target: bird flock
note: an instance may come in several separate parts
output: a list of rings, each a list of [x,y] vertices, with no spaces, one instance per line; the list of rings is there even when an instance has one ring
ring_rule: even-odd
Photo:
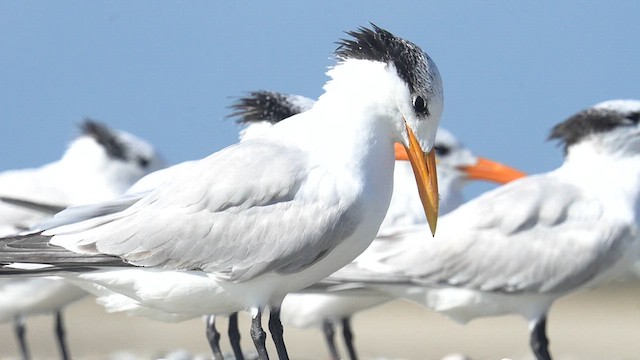
[[[358,312],[399,298],[414,302],[464,323],[478,317],[518,313],[529,322],[531,351],[538,360],[551,360],[546,329],[547,313],[555,300],[565,295],[633,276],[639,255],[640,155],[640,100],[608,100],[578,112],[551,129],[549,139],[560,143],[566,157],[561,167],[533,176],[474,154],[439,124],[443,108],[442,80],[432,59],[418,46],[373,24],[350,31],[339,41],[322,95],[317,100],[271,91],[252,91],[230,104],[230,114],[241,127],[239,142],[201,159],[166,167],[161,155],[145,141],[89,118],[81,122],[79,135],[59,160],[38,168],[0,172],[0,321],[13,323],[22,358],[31,359],[24,322],[31,315],[54,314],[61,359],[70,359],[62,313],[65,306],[85,296],[93,295],[108,312],[121,312],[171,322],[206,316],[206,336],[215,359],[224,359],[215,319],[229,316],[229,336],[235,360],[256,353],[257,359],[289,359],[282,326],[322,328],[331,359],[358,359],[350,318]],[[479,179],[501,185],[465,203],[462,194],[463,186]],[[241,349],[238,313],[247,310],[251,319],[249,334],[256,350]],[[278,354],[268,354],[262,313],[269,312],[268,329]],[[348,355],[339,354],[335,338],[336,327],[341,327]]]

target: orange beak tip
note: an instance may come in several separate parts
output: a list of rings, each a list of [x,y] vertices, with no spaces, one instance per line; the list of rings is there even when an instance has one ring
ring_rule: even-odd
[[[409,145],[405,147],[411,165],[417,182],[419,195],[421,199],[425,213],[432,235],[435,235],[439,206],[439,198],[437,177],[435,151],[431,150],[426,156],[419,144],[412,130],[406,125],[409,141]]]

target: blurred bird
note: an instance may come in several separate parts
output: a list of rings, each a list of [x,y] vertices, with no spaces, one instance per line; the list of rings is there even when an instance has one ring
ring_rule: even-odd
[[[136,181],[145,175],[163,166],[163,161],[150,144],[128,133],[110,129],[101,123],[87,119],[80,125],[81,135],[72,142],[60,160],[34,169],[11,170],[0,173],[0,234],[5,236],[25,231],[31,226],[48,218],[65,207],[110,199],[120,195]],[[21,278],[17,279],[0,279],[0,322],[13,320],[23,359],[30,357],[25,337],[24,317],[29,315],[55,313],[58,342],[63,358],[68,358],[68,350],[65,341],[61,309],[67,304],[84,296],[85,292],[63,281],[46,278]]]
[[[108,200],[123,194],[138,180],[149,173],[164,167],[164,162],[151,145],[129,133],[111,129],[96,121],[87,119],[80,125],[81,135],[72,142],[60,160],[32,169],[10,170],[0,173],[0,236],[11,235],[30,229],[31,226],[49,218],[66,207]]]
[[[324,86],[325,92],[310,110],[273,126],[263,136],[228,147],[202,160],[178,166],[171,176],[152,191],[106,203],[60,213],[68,224],[35,235],[3,240],[0,261],[43,263],[52,266],[35,270],[3,268],[3,273],[77,271],[64,273],[65,277],[83,279],[134,298],[142,303],[171,313],[214,314],[250,309],[253,317],[251,334],[261,359],[268,359],[260,318],[264,308],[269,307],[271,311],[269,326],[280,359],[288,359],[279,318],[280,303],[286,294],[317,282],[351,261],[369,245],[378,230],[390,201],[394,160],[394,142],[402,142],[412,164],[431,231],[435,231],[438,203],[433,144],[443,105],[441,80],[435,64],[419,47],[376,26],[347,33],[353,38],[341,41],[336,53],[339,63],[327,73],[332,79]],[[86,220],[82,213],[108,213],[113,213]],[[73,224],[69,212],[86,221]]]
[[[388,293],[415,301],[463,323],[477,317],[514,313],[521,315],[530,321],[530,345],[537,359],[551,360],[546,333],[547,312],[555,299],[577,290],[597,286],[627,274],[638,255],[638,207],[640,203],[640,101],[615,100],[602,103],[578,113],[552,129],[550,139],[557,140],[563,145],[566,156],[564,163],[556,170],[518,180],[487,193],[461,206],[441,219],[435,240],[424,236],[424,226],[406,228],[377,241],[358,259],[332,276],[333,280],[365,284]]]

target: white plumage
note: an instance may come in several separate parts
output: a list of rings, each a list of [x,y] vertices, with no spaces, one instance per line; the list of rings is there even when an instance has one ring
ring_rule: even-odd
[[[112,199],[126,192],[131,185],[144,176],[163,167],[165,163],[150,144],[128,133],[109,129],[96,121],[87,120],[82,125],[82,134],[72,141],[60,160],[32,169],[10,170],[0,173],[0,197],[29,201],[36,204],[49,205],[55,208],[73,206]],[[51,217],[51,213],[30,209],[0,201],[0,235],[11,235],[28,229],[33,225]]]
[[[436,136],[435,148],[439,168],[438,179],[440,193],[441,215],[458,206],[463,201],[462,188],[469,180],[478,179],[505,182],[523,175],[511,169],[478,157],[461,145],[451,133],[440,127]],[[285,324],[298,327],[327,326],[327,321],[337,323],[357,312],[392,300],[394,297],[379,292],[358,290],[354,293],[348,291],[328,294],[291,293],[285,298],[282,308],[282,319]],[[248,124],[241,132],[241,141],[261,137],[264,131],[283,119],[310,109],[315,101],[299,96],[263,91],[256,91],[240,99],[233,107],[239,123]],[[410,164],[405,161],[396,161],[394,173],[394,189],[390,206],[379,232],[391,231],[399,226],[427,223],[418,195]],[[143,306],[139,302],[125,296],[100,289],[92,291],[99,295],[98,302],[111,312],[124,311],[131,315],[150,317],[163,321],[182,321],[191,317],[161,311]],[[140,181],[130,192],[145,191]],[[146,178],[158,177],[170,170],[164,170]]]
[[[2,255],[3,260],[56,263],[56,259],[66,259],[57,266],[64,268],[76,265],[99,267],[100,263],[114,265],[114,256],[144,268],[110,268],[65,276],[90,281],[133,298],[144,304],[174,313],[209,314],[255,308],[254,319],[260,319],[260,309],[270,305],[277,309],[284,295],[320,280],[346,264],[365,249],[377,232],[391,197],[394,142],[404,143],[416,167],[421,189],[425,189],[423,202],[433,221],[437,204],[434,193],[435,171],[424,156],[432,147],[442,107],[442,88],[435,64],[419,48],[379,28],[349,33],[355,40],[344,40],[337,53],[341,62],[328,72],[332,80],[325,85],[325,92],[311,110],[274,126],[258,139],[239,143],[183,168],[137,200],[125,199],[126,209],[110,203],[117,212],[86,220],[81,211],[76,213],[81,221],[43,232],[53,244],[72,251],[20,255],[9,243]],[[253,337],[262,358],[266,357],[263,337]],[[276,340],[279,356],[286,357],[282,338]],[[194,288],[200,282],[206,285]]]
[[[478,317],[514,313],[522,315],[531,322],[532,348],[538,359],[550,359],[545,332],[546,315],[553,301],[570,292],[598,285],[624,275],[637,257],[638,209],[640,197],[640,101],[614,101],[603,103],[579,113],[554,128],[552,135],[564,144],[567,154],[564,164],[556,170],[516,181],[484,194],[442,217],[437,237],[431,240],[423,236],[424,226],[409,228],[388,236],[388,241],[377,241],[356,261],[336,274],[336,278],[379,284],[374,287],[416,301],[462,322]]]
[[[28,229],[42,220],[50,218],[56,209],[110,199],[122,194],[136,181],[145,175],[162,167],[165,163],[150,144],[128,133],[110,129],[100,123],[87,119],[81,126],[81,135],[72,141],[61,159],[38,168],[6,171],[0,174],[0,234],[5,235],[15,234]],[[34,314],[47,314],[59,311],[66,305],[86,295],[84,291],[63,281],[47,278],[0,279],[0,321],[8,321]]]

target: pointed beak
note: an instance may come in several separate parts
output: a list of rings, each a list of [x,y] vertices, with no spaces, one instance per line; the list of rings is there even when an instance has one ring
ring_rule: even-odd
[[[500,184],[504,184],[522,177],[526,176],[526,174],[520,171],[500,163],[484,158],[478,158],[478,162],[471,166],[467,166],[459,168],[466,174],[467,179],[472,180],[482,180],[495,182]]]
[[[439,206],[439,201],[435,153],[433,149],[425,155],[422,150],[412,130],[405,123],[410,145],[404,146],[407,157],[411,164],[417,184],[418,190],[432,235],[435,235]]]

